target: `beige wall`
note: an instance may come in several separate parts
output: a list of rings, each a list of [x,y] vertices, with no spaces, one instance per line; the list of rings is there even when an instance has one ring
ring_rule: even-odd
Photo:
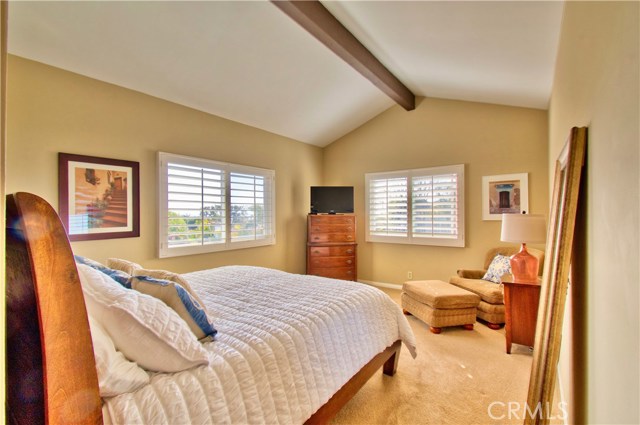
[[[564,317],[567,331],[563,335],[563,350],[560,367],[563,386],[570,402],[576,402],[577,416],[569,422],[595,424],[640,423],[639,400],[640,347],[639,330],[639,272],[640,204],[639,173],[640,163],[639,14],[639,2],[566,2],[553,91],[549,110],[550,162],[556,158],[572,126],[589,126],[587,162],[586,201],[587,226],[581,232],[586,232],[586,262],[579,264],[586,276],[586,282],[574,282],[572,289],[574,305]],[[579,350],[586,346],[586,358],[571,350],[574,336],[573,346]],[[572,388],[573,378],[578,387]],[[572,360],[575,371],[571,374]]]
[[[138,261],[148,267],[164,268],[182,272],[230,264],[252,264],[302,273],[305,269],[306,216],[309,206],[309,186],[321,184],[322,150],[318,148],[139,93],[14,56],[9,56],[8,99],[9,103],[6,188],[8,192],[27,191],[39,194],[57,208],[57,152],[63,152],[136,161],[140,162],[141,198],[141,237],[98,241],[76,242],[72,244],[75,253],[103,261],[111,255]],[[157,150],[272,169],[276,170],[277,222],[277,244],[273,246],[159,260],[157,256],[157,173],[156,156]]]
[[[529,199],[530,213],[548,214],[547,129],[547,111],[440,99],[424,98],[418,100],[416,110],[408,112],[397,106],[384,112],[361,127],[328,146],[324,152],[324,180],[326,184],[354,185],[355,189],[355,207],[358,220],[358,275],[361,279],[385,283],[400,284],[407,279],[407,271],[413,271],[413,279],[447,279],[459,268],[481,268],[487,249],[500,244],[500,221],[482,221],[481,192],[482,176],[529,172]],[[378,172],[458,164],[465,163],[465,194],[466,248],[416,246],[365,242],[364,215],[364,173]]]

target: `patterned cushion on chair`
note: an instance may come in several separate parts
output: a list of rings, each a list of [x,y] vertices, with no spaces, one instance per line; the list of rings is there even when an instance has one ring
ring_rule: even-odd
[[[500,283],[500,279],[502,275],[511,273],[511,268],[509,260],[509,257],[502,255],[496,255],[492,261],[487,271],[482,279],[496,283]]]

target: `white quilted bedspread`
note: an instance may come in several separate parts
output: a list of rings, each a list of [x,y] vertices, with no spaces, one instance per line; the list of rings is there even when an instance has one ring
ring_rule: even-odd
[[[150,384],[133,393],[123,394],[105,401],[103,409],[105,423],[186,424],[302,424],[364,365],[375,355],[400,338],[415,358],[415,340],[408,323],[398,306],[384,293],[366,284],[290,274],[275,270],[248,266],[228,266],[183,275],[201,297],[214,321],[218,333],[214,341],[204,344],[210,354],[210,365],[170,374],[160,373],[152,375]]]

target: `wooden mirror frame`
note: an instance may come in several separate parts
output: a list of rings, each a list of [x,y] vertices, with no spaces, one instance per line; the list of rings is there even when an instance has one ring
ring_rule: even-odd
[[[563,320],[570,275],[570,270],[581,178],[586,149],[587,127],[574,127],[556,163],[553,194],[549,220],[544,268],[530,382],[524,424],[548,424],[553,412],[552,406],[560,351]]]

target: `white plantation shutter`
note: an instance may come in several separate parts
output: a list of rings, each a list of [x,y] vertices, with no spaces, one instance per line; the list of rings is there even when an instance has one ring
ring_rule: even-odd
[[[167,162],[167,169],[167,220],[160,225],[166,226],[167,242],[168,249],[183,246],[193,246],[216,243],[224,243],[226,239],[225,216],[225,184],[223,171],[219,169],[205,168],[183,165],[177,163]]]
[[[160,257],[176,256],[273,244],[275,239],[274,188],[274,171],[164,153],[159,153],[160,190],[159,249]]]
[[[381,177],[372,179],[369,183],[369,226],[370,234],[380,236],[389,236],[406,237],[408,230],[408,204],[407,191],[408,181],[406,177]]]
[[[458,238],[458,193],[457,174],[453,174],[419,176],[412,179],[412,226],[413,237],[431,237]]]
[[[265,200],[266,190],[266,180],[264,176],[258,175],[236,173],[232,172],[230,175],[230,196],[231,218],[231,241],[261,240],[271,233],[270,225],[272,217],[271,212]]]
[[[367,241],[450,246],[464,246],[464,165],[451,166],[383,173],[366,174]]]

